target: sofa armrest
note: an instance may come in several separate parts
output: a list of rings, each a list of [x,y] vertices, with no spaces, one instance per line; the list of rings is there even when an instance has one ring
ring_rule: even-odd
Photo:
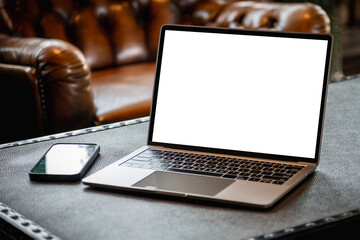
[[[27,76],[31,75],[34,79],[27,79],[32,87],[26,89],[34,91],[26,96],[32,96],[36,99],[22,99],[22,101],[33,101],[37,114],[38,118],[43,118],[37,120],[40,133],[46,134],[86,127],[93,125],[95,117],[95,110],[90,82],[91,73],[88,65],[82,53],[74,46],[66,42],[58,40],[35,38],[20,38],[5,36],[0,36],[0,61],[3,65],[0,74],[4,75],[7,73],[7,81],[12,81],[19,84],[18,89],[20,89],[28,83],[24,77],[24,73],[20,74],[21,71],[28,71]],[[14,88],[10,89],[1,91],[9,96],[18,94]],[[24,79],[22,79],[13,80],[19,77]]]

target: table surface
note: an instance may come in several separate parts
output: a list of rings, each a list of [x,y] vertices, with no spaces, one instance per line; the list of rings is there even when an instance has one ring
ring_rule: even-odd
[[[74,134],[56,135],[45,141],[35,141],[17,146],[7,145],[0,150],[0,201],[45,228],[58,237],[65,239],[182,239],[244,239],[270,233],[360,208],[360,192],[359,188],[360,168],[360,77],[349,80],[330,84],[329,88],[320,163],[314,175],[269,211],[264,211],[197,202],[183,202],[178,199],[145,196],[118,191],[105,191],[88,187],[80,183],[38,183],[29,180],[28,172],[49,147],[54,143],[67,142],[83,142],[96,143],[101,146],[100,156],[87,174],[97,171],[138,148],[146,144],[148,122],[143,119],[138,123],[129,122],[116,125],[109,125],[107,130],[100,131],[88,129],[86,134]]]

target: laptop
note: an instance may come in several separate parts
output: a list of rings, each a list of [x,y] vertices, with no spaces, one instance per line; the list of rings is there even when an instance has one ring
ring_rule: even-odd
[[[197,199],[261,208],[268,208],[272,206],[316,169],[319,162],[332,40],[330,35],[240,30],[232,29],[165,25],[161,29],[147,145],[141,148],[99,171],[83,179],[83,183],[89,186],[175,196],[182,198]]]

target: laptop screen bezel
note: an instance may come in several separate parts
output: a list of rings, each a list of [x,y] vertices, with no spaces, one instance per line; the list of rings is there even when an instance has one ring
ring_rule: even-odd
[[[292,32],[261,31],[233,29],[225,28],[197,27],[193,26],[171,25],[165,25],[161,27],[156,65],[155,79],[153,91],[153,98],[150,117],[147,142],[148,146],[157,146],[176,149],[223,154],[232,155],[240,157],[247,157],[294,162],[308,162],[317,164],[320,156],[323,127],[325,108],[326,107],[327,89],[329,74],[330,62],[332,47],[332,36],[327,34],[296,33]],[[318,123],[317,137],[315,151],[315,158],[309,158],[270,154],[254,152],[240,151],[224,149],[217,149],[204,147],[173,144],[153,141],[153,136],[155,116],[161,68],[163,50],[165,35],[167,30],[176,31],[184,31],[209,33],[232,34],[259,36],[279,37],[292,38],[309,39],[326,40],[328,43],[322,89],[321,104]]]

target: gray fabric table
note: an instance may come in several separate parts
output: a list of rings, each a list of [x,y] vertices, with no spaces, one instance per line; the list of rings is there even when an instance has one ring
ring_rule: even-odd
[[[353,214],[359,214],[360,202],[360,77],[337,83],[330,84],[329,88],[320,164],[315,174],[272,209],[268,211],[263,211],[195,202],[183,202],[165,198],[157,198],[112,191],[104,191],[87,187],[79,182],[68,184],[30,182],[28,172],[49,147],[54,143],[65,142],[83,142],[96,143],[101,146],[100,156],[87,174],[95,172],[145,144],[148,125],[147,118],[78,131],[17,143],[0,146],[0,200],[3,204],[2,209],[9,207],[45,228],[53,234],[63,239],[239,239],[243,239],[270,234],[277,231],[292,232],[294,226],[300,225],[304,228],[314,226],[314,220],[331,221],[331,216],[354,210]],[[0,216],[6,222],[6,215],[17,214],[2,210],[0,204]],[[12,219],[20,223],[26,220]]]

